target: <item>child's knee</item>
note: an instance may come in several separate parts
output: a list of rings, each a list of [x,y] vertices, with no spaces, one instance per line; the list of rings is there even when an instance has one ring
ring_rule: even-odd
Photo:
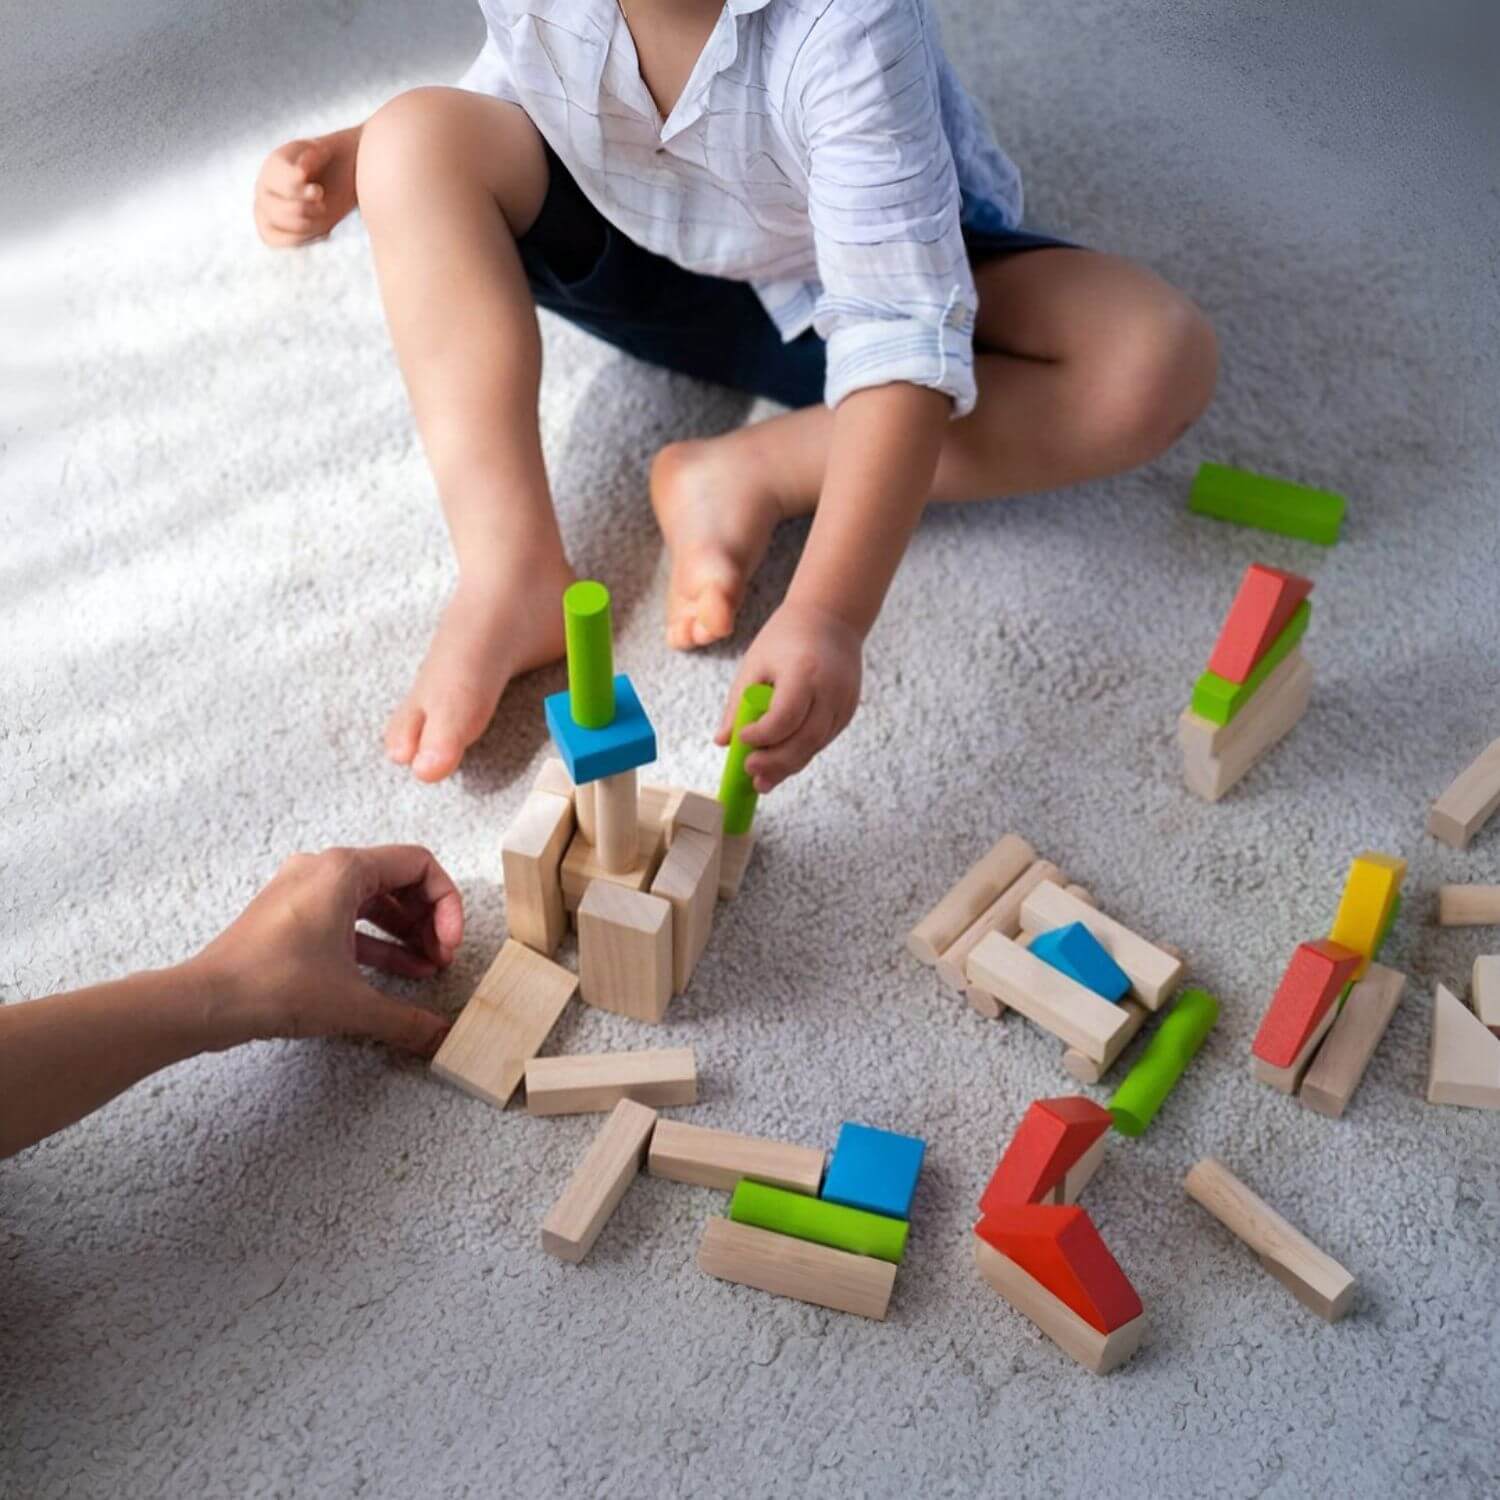
[[[421,169],[434,150],[443,131],[444,117],[453,90],[437,87],[421,87],[398,94],[381,107],[367,120],[360,138],[356,167],[359,202],[366,212],[392,196],[411,191],[419,185]]]

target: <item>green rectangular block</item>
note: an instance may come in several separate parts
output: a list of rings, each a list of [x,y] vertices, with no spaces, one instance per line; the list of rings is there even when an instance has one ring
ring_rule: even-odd
[[[742,1178],[734,1190],[728,1217],[738,1222],[850,1252],[898,1264],[902,1261],[909,1227],[906,1222]]]
[[[1245,705],[1266,679],[1296,646],[1306,631],[1311,612],[1310,601],[1305,600],[1242,684],[1234,683],[1209,670],[1201,674],[1194,686],[1191,705],[1192,711],[1216,724],[1226,725]]]
[[[1347,503],[1344,496],[1214,463],[1202,463],[1190,491],[1189,510],[1229,522],[1326,545],[1336,543]]]

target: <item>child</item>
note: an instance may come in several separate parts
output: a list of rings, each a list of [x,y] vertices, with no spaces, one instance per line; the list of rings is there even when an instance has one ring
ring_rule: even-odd
[[[942,53],[926,0],[481,0],[489,38],[459,88],[421,88],[396,97],[362,126],[277,148],[257,181],[256,223],[268,244],[293,246],[325,234],[358,203],[368,229],[389,324],[458,558],[458,582],[409,695],[388,723],[386,752],[426,781],[448,776],[489,721],[510,677],[562,655],[560,591],[573,578],[551,506],[538,437],[539,340],[534,307],[548,307],[642,359],[782,401],[791,412],[711,440],[670,444],[653,463],[650,496],[671,557],[667,639],[682,650],[725,638],[778,520],[815,513],[805,550],[785,599],[747,649],[719,729],[721,744],[744,684],[774,683],[774,707],[748,732],[750,774],[762,792],[803,767],[847,725],[859,701],[862,647],[926,501],[958,502],[1046,489],[1138,466],[1171,444],[1208,404],[1217,371],[1213,332],[1191,303],[1141,267],[1020,229],[1020,181]]]

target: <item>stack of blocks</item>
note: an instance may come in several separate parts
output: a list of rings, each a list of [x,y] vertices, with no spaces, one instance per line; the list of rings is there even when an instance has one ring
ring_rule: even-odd
[[[1312,672],[1299,647],[1311,616],[1309,579],[1254,563],[1246,571],[1206,670],[1195,684],[1191,705],[1180,715],[1178,731],[1187,785],[1195,794],[1213,803],[1226,794],[1300,720],[1310,700]]]

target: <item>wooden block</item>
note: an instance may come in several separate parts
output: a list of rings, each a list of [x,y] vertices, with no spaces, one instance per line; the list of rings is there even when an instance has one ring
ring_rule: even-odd
[[[693,791],[679,791],[666,822],[667,841],[669,848],[679,829],[686,828],[717,838],[723,838],[724,806],[717,798]]]
[[[651,893],[669,902],[673,909],[673,992],[680,994],[685,990],[711,936],[721,874],[723,835],[703,833],[684,825],[671,842],[651,887]]]
[[[572,800],[576,790],[567,772],[564,762],[558,757],[548,757],[543,761],[532,787],[533,792],[545,792]]]
[[[1122,1008],[1092,993],[996,931],[985,936],[969,955],[968,970],[970,979],[1086,1055],[1102,1063],[1115,1036],[1130,1023]]]
[[[1362,955],[1327,939],[1299,944],[1262,1019],[1252,1044],[1253,1055],[1277,1068],[1291,1068],[1309,1040],[1352,977]]]
[[[664,831],[644,819],[638,820],[638,853],[636,865],[628,871],[612,872],[605,869],[594,845],[585,838],[581,828],[571,841],[562,862],[560,874],[564,906],[567,911],[576,912],[586,890],[594,881],[604,881],[628,890],[645,891],[656,873],[664,844]]]
[[[1194,713],[1190,707],[1183,711],[1178,720],[1178,740],[1184,754],[1203,759],[1220,757],[1255,731],[1258,721],[1264,717],[1264,706],[1283,693],[1289,680],[1298,675],[1307,664],[1300,650],[1294,650],[1268,676],[1250,705],[1226,724],[1220,724]]]
[[[1362,980],[1356,984],[1340,1009],[1327,1037],[1302,1082],[1299,1098],[1306,1107],[1330,1117],[1340,1117],[1361,1081],[1368,1064],[1402,997],[1406,975],[1373,962]]]
[[[908,950],[921,962],[933,966],[973,922],[1005,892],[1035,858],[1035,851],[1025,839],[1011,833],[1003,836],[976,862],[911,931],[907,943]]]
[[[1058,1191],[1058,1202],[1065,1204],[1075,1204],[1102,1163],[1107,1150],[1110,1137],[1108,1132],[1100,1136],[1082,1157],[1068,1170]]]
[[[1064,882],[1065,878],[1055,864],[1042,860],[1031,863],[1017,879],[968,926],[942,954],[936,965],[939,978],[955,989],[962,990],[966,987],[966,966],[969,955],[980,940],[990,932],[996,931],[1015,939],[1020,931],[1022,904],[1034,889],[1044,881]]]
[[[1454,848],[1463,849],[1500,805],[1500,739],[1496,739],[1453,782],[1434,803],[1429,815],[1426,831]]]
[[[966,984],[964,993],[970,1008],[986,1019],[998,1019],[1005,1008],[1002,1002],[981,987],[973,984]]]
[[[1155,1011],[1171,996],[1183,975],[1183,961],[1135,934],[1116,920],[1070,895],[1055,883],[1043,882],[1027,895],[1021,907],[1021,924],[1028,932],[1039,933],[1076,921],[1084,924],[1131,980],[1131,993],[1149,1009]]]
[[[1290,1064],[1285,1066],[1276,1066],[1253,1054],[1251,1058],[1251,1073],[1256,1080],[1288,1095],[1295,1094],[1320,1047],[1336,1022],[1339,1011],[1339,1006],[1335,1003],[1330,1005]]]
[[[1352,861],[1329,938],[1362,955],[1353,978],[1360,979],[1374,956],[1389,926],[1407,868],[1407,861],[1398,857],[1367,850]]]
[[[566,932],[566,914],[563,906],[560,867],[574,824],[573,801],[547,791],[532,791],[524,801],[513,823],[502,838],[501,853],[509,935],[548,957],[555,952]]]
[[[1429,1103],[1500,1110],[1500,1040],[1441,983],[1435,991],[1427,1097]]]
[[[1492,1030],[1500,1030],[1500,956],[1489,955],[1477,957],[1472,971],[1471,996],[1474,1011],[1481,1023]]]
[[[1246,570],[1209,661],[1208,670],[1234,683],[1243,683],[1291,619],[1296,610],[1314,586],[1307,578],[1252,562]]]
[[[1290,732],[1306,711],[1311,695],[1313,680],[1312,668],[1299,653],[1293,653],[1294,666],[1274,688],[1271,677],[1236,719],[1247,719],[1239,736],[1217,753],[1204,753],[1201,747],[1201,725],[1189,709],[1179,721],[1179,736],[1184,748],[1184,779],[1190,791],[1208,802],[1218,802]]]
[[[596,788],[597,783],[589,782],[575,790],[575,807],[578,829],[583,840],[590,845],[597,845]]]
[[[848,1252],[716,1216],[708,1222],[696,1259],[700,1270],[717,1278],[820,1306],[878,1320],[885,1319],[897,1269],[893,1262]]]
[[[1257,1254],[1264,1268],[1284,1284],[1305,1305],[1331,1323],[1347,1313],[1356,1289],[1355,1278],[1266,1204],[1215,1158],[1204,1158],[1189,1171],[1184,1182],[1187,1193]]]
[[[681,1182],[731,1191],[743,1177],[815,1196],[821,1185],[825,1156],[824,1151],[670,1120],[661,1120],[654,1136],[647,1169],[654,1175]]]
[[[682,788],[672,786],[641,782],[638,788],[638,807],[639,827],[643,836],[658,848],[665,848],[668,828],[678,800],[685,794]]]
[[[598,1008],[650,1022],[662,1021],[672,994],[672,958],[673,930],[671,905],[659,897],[599,880],[590,883],[578,908],[580,991],[585,1002]]]
[[[1001,1156],[979,1202],[980,1215],[992,1215],[1005,1205],[1042,1202],[1067,1174],[1112,1127],[1110,1112],[1079,1095],[1059,1098],[1034,1100],[1028,1107]]]
[[[638,862],[640,836],[636,770],[629,769],[593,782],[596,826],[594,842],[597,859],[608,873],[617,874],[633,870]]]
[[[1232,683],[1211,671],[1203,672],[1195,682],[1189,706],[1196,715],[1219,724],[1226,724],[1247,708],[1285,658],[1296,651],[1310,621],[1311,613],[1310,601],[1304,600],[1243,683]]]
[[[431,1062],[433,1074],[502,1109],[520,1082],[527,1062],[536,1055],[579,983],[575,975],[511,938],[507,940]]]
[[[737,894],[754,850],[756,836],[753,829],[741,835],[724,835],[719,890],[719,900],[730,900]]]
[[[1095,1374],[1105,1374],[1127,1361],[1140,1347],[1146,1328],[1145,1314],[1106,1335],[1098,1331],[1014,1262],[976,1235],[973,1242],[976,1265],[985,1281],[1018,1312],[1031,1321],[1065,1353]]]
[[[1446,884],[1439,887],[1438,921],[1441,926],[1490,925],[1500,924],[1500,885],[1468,885]]]
[[[640,1171],[657,1118],[655,1111],[630,1099],[620,1099],[594,1139],[561,1195],[546,1215],[541,1231],[542,1250],[572,1264],[582,1261],[634,1179]]]
[[[1127,1018],[1127,1024],[1118,1031],[1108,1047],[1103,1060],[1095,1060],[1076,1048],[1068,1047],[1062,1055],[1062,1066],[1070,1075],[1082,1082],[1097,1083],[1114,1064],[1144,1023],[1150,1012],[1138,1001],[1128,996],[1119,1006]]]
[[[624,1098],[655,1108],[696,1103],[698,1077],[692,1048],[672,1048],[534,1058],[525,1065],[526,1108],[534,1117],[608,1111]]]

